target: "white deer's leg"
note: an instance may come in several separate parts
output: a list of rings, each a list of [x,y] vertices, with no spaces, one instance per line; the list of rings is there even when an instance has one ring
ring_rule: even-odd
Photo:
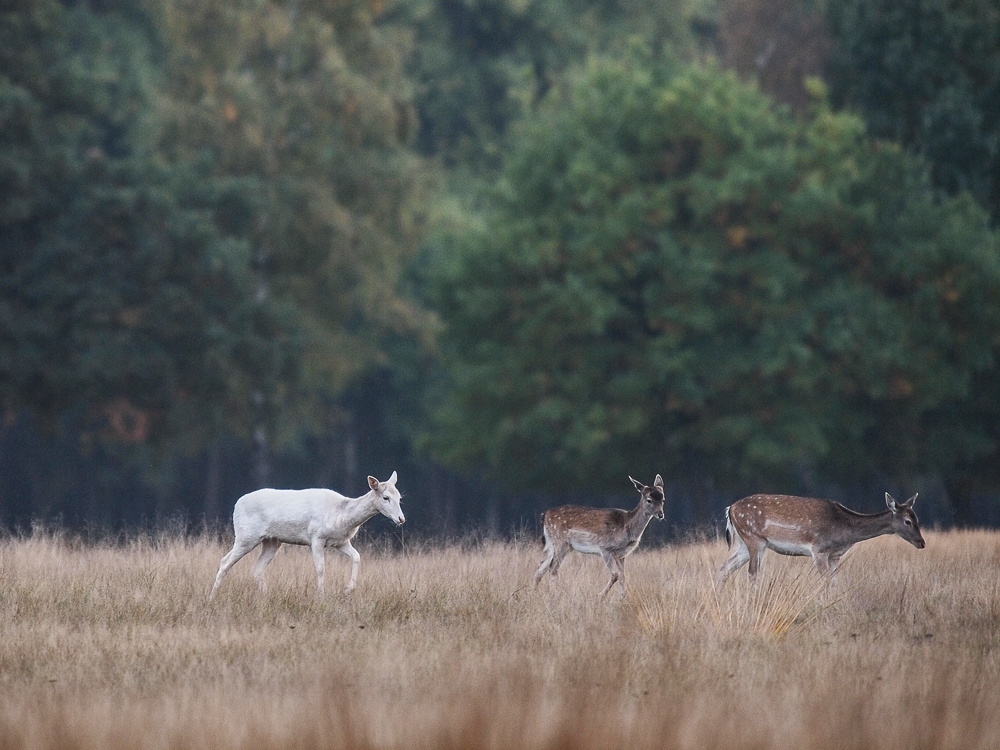
[[[338,547],[339,551],[350,558],[352,563],[351,573],[348,585],[345,590],[345,594],[353,591],[356,585],[357,575],[359,567],[360,555],[349,541]]]
[[[264,577],[264,571],[267,566],[273,559],[280,547],[282,543],[275,539],[264,539],[261,544],[261,553],[253,567],[253,574],[258,584],[261,591],[266,591],[267,589]]]
[[[318,591],[321,595],[324,591],[325,552],[325,539],[321,539],[317,538],[312,540],[310,545],[317,577]]]
[[[213,599],[223,579],[229,570],[243,557],[256,547],[260,540],[249,541],[237,538],[232,549],[222,558],[218,572],[212,589],[209,595],[209,600]]]
[[[740,536],[736,533],[732,551],[730,556],[719,570],[717,575],[716,584],[718,587],[726,581],[730,575],[748,562],[751,556],[748,548],[746,544]]]

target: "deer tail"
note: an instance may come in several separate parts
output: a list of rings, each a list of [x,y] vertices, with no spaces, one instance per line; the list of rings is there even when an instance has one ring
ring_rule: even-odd
[[[735,531],[730,516],[731,505],[725,508],[725,522],[726,520],[725,532],[727,547],[731,549],[735,535]]]

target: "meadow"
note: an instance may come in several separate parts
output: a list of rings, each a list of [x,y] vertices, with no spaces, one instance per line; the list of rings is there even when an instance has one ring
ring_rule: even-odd
[[[750,586],[743,569],[716,592],[713,573],[727,555],[723,541],[711,540],[640,549],[627,560],[629,594],[596,597],[608,578],[600,558],[575,554],[566,559],[558,582],[546,577],[535,591],[530,582],[543,553],[538,541],[384,545],[375,533],[356,544],[362,556],[357,590],[348,597],[340,593],[349,571],[348,559],[329,551],[326,596],[318,597],[308,551],[285,546],[268,570],[268,591],[261,594],[250,574],[251,555],[233,569],[213,602],[205,601],[226,542],[209,537],[149,536],[118,543],[88,543],[51,533],[0,540],[0,748],[211,748],[218,750],[281,748],[634,748],[996,748],[1000,738],[1000,535],[987,531],[927,532],[927,548],[919,552],[894,536],[859,544],[844,561],[836,588],[826,587],[807,559],[766,555],[760,586]]]

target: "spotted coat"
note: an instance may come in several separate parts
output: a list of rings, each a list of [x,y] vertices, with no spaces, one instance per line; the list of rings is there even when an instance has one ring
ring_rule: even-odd
[[[758,494],[741,499],[726,509],[726,535],[731,554],[718,573],[720,583],[740,567],[749,562],[749,576],[757,576],[764,550],[769,549],[783,555],[811,556],[818,570],[832,578],[842,557],[855,543],[886,534],[896,534],[919,549],[925,546],[913,508],[917,495],[904,502],[899,502],[886,492],[887,511],[875,514],[860,514],[834,501],[785,495]]]
[[[657,475],[652,486],[646,486],[630,477],[640,496],[639,504],[631,510],[591,508],[568,505],[549,509],[543,516],[543,533],[546,555],[533,578],[536,586],[547,570],[555,578],[563,559],[572,549],[587,554],[601,554],[611,574],[611,579],[600,595],[606,594],[617,582],[621,582],[621,595],[625,596],[624,558],[636,549],[651,518],[663,519],[665,498],[662,477]]]

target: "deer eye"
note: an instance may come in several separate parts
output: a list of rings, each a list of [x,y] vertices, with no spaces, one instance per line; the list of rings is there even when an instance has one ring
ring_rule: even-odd
[[[911,520],[907,518],[908,519],[904,519],[904,524],[907,526],[912,526],[912,522]]]

